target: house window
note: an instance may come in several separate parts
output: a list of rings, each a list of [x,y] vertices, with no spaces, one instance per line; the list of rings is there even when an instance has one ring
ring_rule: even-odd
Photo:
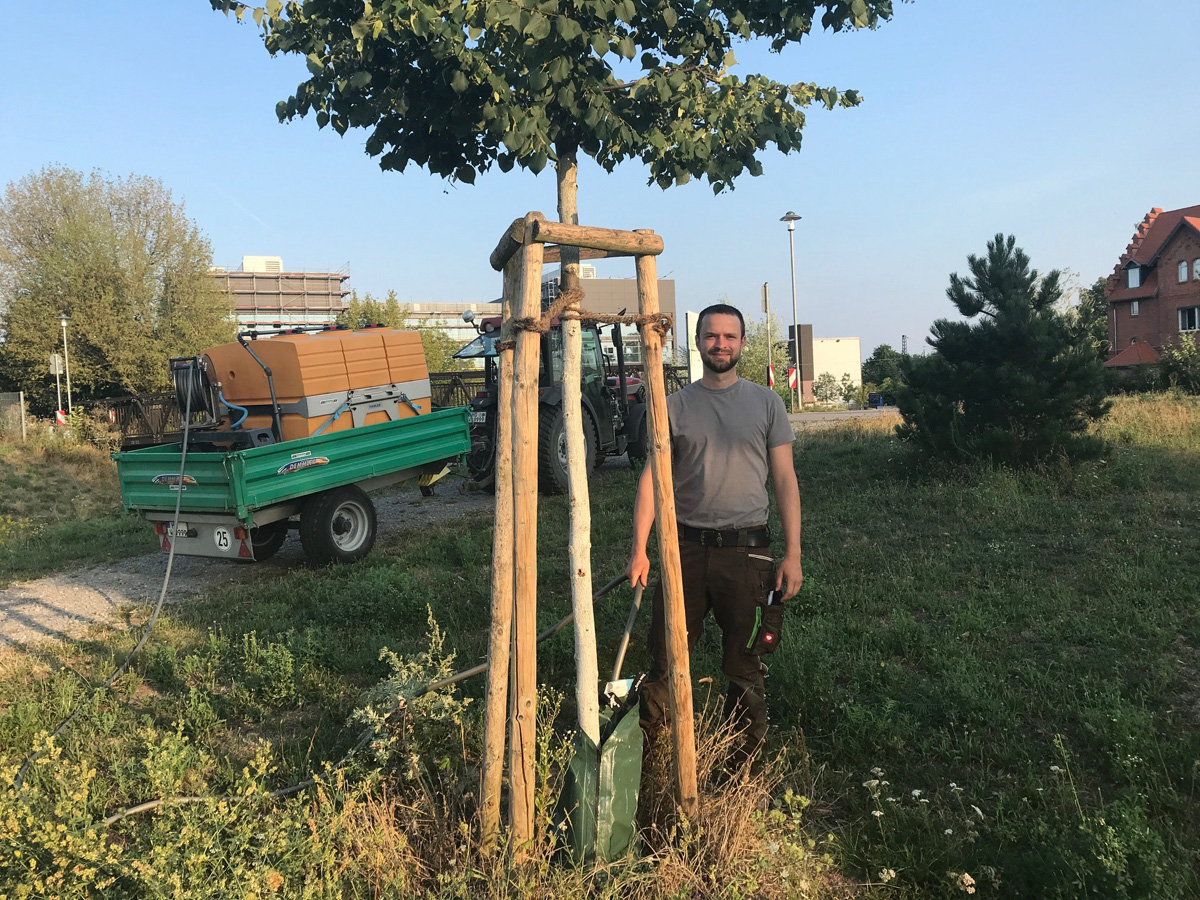
[[[1200,281],[1200,258],[1198,258],[1193,261],[1192,271],[1194,280]]]
[[[1132,266],[1127,271],[1127,287],[1131,289],[1140,287],[1141,283],[1140,272],[1140,266]]]
[[[1140,314],[1139,301],[1135,300],[1130,302],[1130,317],[1136,317]]]
[[[1178,309],[1179,331],[1196,331],[1200,325],[1200,307],[1194,306]]]
[[[1178,267],[1178,274],[1177,279],[1179,283],[1186,282],[1188,277],[1188,262],[1185,260],[1179,262]]]

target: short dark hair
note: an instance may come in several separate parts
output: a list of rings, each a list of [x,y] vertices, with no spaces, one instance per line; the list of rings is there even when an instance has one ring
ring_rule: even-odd
[[[700,340],[700,332],[705,318],[712,314],[723,314],[735,316],[739,321],[741,328],[741,335],[745,337],[745,324],[743,314],[736,307],[723,303],[719,303],[708,306],[701,311],[697,320],[696,335],[696,339]]]

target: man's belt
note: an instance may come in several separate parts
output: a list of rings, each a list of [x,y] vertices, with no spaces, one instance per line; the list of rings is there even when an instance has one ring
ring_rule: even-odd
[[[770,547],[770,535],[767,526],[730,530],[713,530],[697,528],[679,523],[678,528],[679,538],[698,543],[704,546],[731,547]]]

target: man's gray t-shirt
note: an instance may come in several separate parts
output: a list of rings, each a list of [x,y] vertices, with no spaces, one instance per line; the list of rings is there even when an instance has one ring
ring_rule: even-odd
[[[666,398],[671,436],[677,521],[691,527],[724,530],[763,526],[768,520],[769,502],[765,485],[769,472],[769,450],[796,440],[781,397],[770,389],[739,378],[732,386],[715,391],[696,381]]]

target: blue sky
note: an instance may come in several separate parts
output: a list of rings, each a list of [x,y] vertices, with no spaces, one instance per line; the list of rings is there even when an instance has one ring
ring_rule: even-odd
[[[804,216],[795,233],[800,320],[813,322],[815,336],[859,336],[866,354],[880,342],[920,349],[933,319],[955,313],[944,294],[949,275],[998,231],[1015,234],[1039,269],[1070,268],[1087,284],[1108,273],[1147,210],[1200,204],[1200,124],[1195,95],[1195,61],[1200,53],[1200,3],[1088,0],[915,0],[875,33],[816,34],[801,47],[776,56],[755,45],[736,47],[740,71],[860,90],[866,100],[857,110],[811,110],[800,154],[765,153],[763,174],[716,198],[704,182],[664,191],[646,185],[646,170],[630,163],[611,176],[587,162],[581,167],[579,209],[585,224],[657,230],[667,244],[659,272],[676,280],[680,307],[696,309],[725,296],[758,316],[760,284],[770,281],[774,310],[791,321],[787,231],[778,218],[790,208]],[[384,174],[362,150],[366,132],[319,131],[311,119],[280,126],[273,109],[305,77],[302,59],[268,57],[253,27],[212,12],[206,0],[132,4],[97,0],[57,3],[52,17],[38,4],[10,5],[5,12],[7,51],[0,63],[0,179],[7,183],[49,164],[160,178],[212,241],[215,264],[237,266],[243,254],[279,254],[288,269],[348,268],[354,289],[380,294],[394,288],[403,301],[492,299],[500,281],[485,260],[507,222],[531,208],[554,214],[554,174],[490,173],[471,186],[450,184],[420,171]],[[603,263],[601,275],[632,276],[630,260]]]

